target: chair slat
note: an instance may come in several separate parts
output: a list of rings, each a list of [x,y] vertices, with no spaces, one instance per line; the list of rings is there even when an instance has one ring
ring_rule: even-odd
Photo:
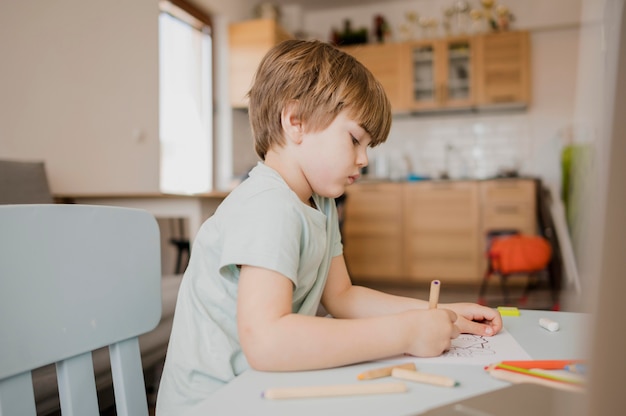
[[[0,381],[0,416],[9,416],[13,415],[30,416],[36,416],[36,411],[31,372],[28,371]]]
[[[99,416],[99,411],[93,367],[92,353],[88,352],[62,361],[57,363],[57,376],[59,392],[59,397],[63,416]]]
[[[119,416],[148,416],[148,409],[146,401],[146,394],[138,338],[132,338],[111,345],[109,348],[117,414]]]

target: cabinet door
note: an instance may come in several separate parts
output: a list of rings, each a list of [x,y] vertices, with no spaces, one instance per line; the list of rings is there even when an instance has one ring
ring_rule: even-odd
[[[284,40],[291,38],[291,35],[279,26],[274,19],[255,19],[232,24],[229,27],[230,86],[230,97],[231,105],[236,108],[246,108],[248,104],[246,96],[251,86],[257,68],[265,54],[274,46]]]
[[[531,99],[530,86],[530,48],[529,33],[525,31],[517,31],[483,35],[477,38],[477,100],[479,105],[509,104],[528,105]]]
[[[374,76],[382,85],[391,103],[394,112],[403,111],[407,110],[407,100],[406,85],[403,81],[405,77],[403,74],[406,70],[406,63],[402,53],[402,45],[398,43],[389,43],[387,44],[373,44],[342,47],[342,50],[353,56],[367,68],[371,71]]]
[[[499,179],[480,183],[480,188],[482,207],[482,221],[483,236],[489,231],[507,229],[513,229],[526,234],[533,235],[537,232],[536,209],[536,185],[533,179]]]
[[[458,182],[437,182],[409,183],[405,184],[405,261],[409,278],[418,281],[427,281],[437,278],[446,281],[472,283],[479,281],[481,277],[481,264],[482,248],[479,235],[478,191],[476,182]]]
[[[353,185],[347,190],[343,231],[344,256],[351,276],[356,280],[397,281],[403,279],[402,224],[402,185],[397,183],[363,183]]]
[[[437,72],[437,61],[437,51],[435,42],[419,42],[408,44],[406,53],[410,56],[412,70],[407,81],[411,88],[411,109],[420,110],[434,109],[439,107],[441,99],[441,81]]]
[[[456,37],[442,40],[412,42],[408,44],[406,53],[410,58],[410,74],[407,82],[412,86],[410,101],[412,110],[438,110],[438,109],[471,107],[474,102],[474,79],[473,40],[468,37]]]
[[[463,108],[472,106],[475,102],[474,61],[474,43],[471,38],[463,37],[453,38],[442,41],[443,56],[442,61],[442,76],[445,87],[443,96],[445,108]]]

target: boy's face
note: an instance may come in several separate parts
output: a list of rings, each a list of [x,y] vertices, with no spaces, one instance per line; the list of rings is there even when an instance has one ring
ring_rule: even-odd
[[[326,129],[316,132],[306,133],[306,125],[301,145],[300,162],[302,170],[313,192],[326,197],[337,197],[344,193],[346,187],[354,182],[360,175],[360,169],[368,165],[367,149],[372,137],[356,122],[348,117],[346,111],[340,113]]]

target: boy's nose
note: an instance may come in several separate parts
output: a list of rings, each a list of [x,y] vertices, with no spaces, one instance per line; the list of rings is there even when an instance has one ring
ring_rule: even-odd
[[[357,165],[361,167],[363,167],[367,166],[369,162],[367,152],[364,150],[363,150],[359,152],[357,156]]]

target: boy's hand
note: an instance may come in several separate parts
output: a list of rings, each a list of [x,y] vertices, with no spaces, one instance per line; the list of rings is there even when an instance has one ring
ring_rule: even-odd
[[[461,333],[466,333],[484,336],[491,336],[497,334],[502,328],[502,319],[500,313],[495,309],[486,307],[473,303],[454,303],[450,304],[440,304],[439,307],[449,309],[457,313],[458,318],[455,322]]]
[[[430,357],[437,356],[441,354],[451,346],[451,339],[458,337],[459,333],[459,329],[454,323],[457,319],[457,314],[451,310],[445,309],[429,309],[427,310],[414,310],[409,312],[409,330],[407,335],[409,336],[409,345],[406,353],[411,355],[423,357]]]

